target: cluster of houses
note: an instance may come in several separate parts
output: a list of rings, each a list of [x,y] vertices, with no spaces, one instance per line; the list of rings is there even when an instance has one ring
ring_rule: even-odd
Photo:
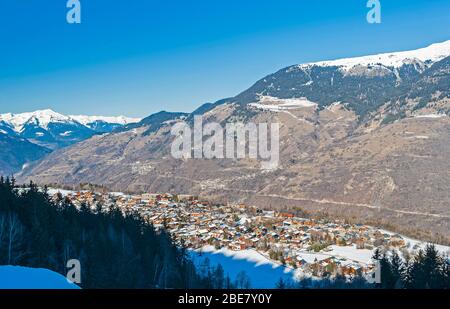
[[[369,261],[355,261],[350,257],[334,256],[331,247],[350,247],[356,250],[372,250],[376,248],[404,248],[406,243],[402,236],[383,232],[375,228],[363,225],[352,225],[337,221],[317,220],[297,217],[290,213],[262,210],[255,207],[240,204],[234,205],[215,205],[191,195],[154,194],[128,195],[120,193],[96,193],[87,191],[70,193],[66,195],[75,205],[88,204],[94,209],[100,204],[105,207],[116,205],[124,211],[137,211],[158,230],[165,229],[178,244],[191,249],[200,249],[206,246],[213,246],[217,249],[226,248],[232,250],[255,250],[272,260],[293,268],[299,268],[316,276],[330,276],[339,275],[350,276],[372,272],[374,265]]]

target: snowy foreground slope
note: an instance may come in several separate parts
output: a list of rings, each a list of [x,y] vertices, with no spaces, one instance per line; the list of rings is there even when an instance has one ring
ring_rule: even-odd
[[[240,272],[244,271],[247,276],[249,277],[252,289],[265,289],[276,288],[278,282],[281,278],[285,282],[295,282],[303,278],[309,277],[319,281],[319,277],[314,277],[310,274],[306,273],[300,268],[296,269],[276,263],[260,253],[254,250],[233,251],[225,248],[218,250],[211,246],[205,246],[201,250],[191,251],[191,256],[199,272],[202,273],[202,267],[207,259],[211,267],[215,267],[220,264],[223,267],[225,275],[228,275],[233,282]],[[354,247],[341,247],[333,246],[333,252],[322,252],[318,253],[312,252],[299,252],[298,256],[309,263],[326,259],[333,256],[345,257],[349,263],[359,262],[362,263],[369,263],[373,254],[372,250],[359,250]]]
[[[0,266],[0,289],[80,289],[78,286],[70,282],[62,275],[46,269],[40,269],[16,266]]]
[[[255,250],[248,250],[234,251],[224,248],[218,250],[211,246],[206,246],[199,250],[190,251],[191,256],[200,273],[206,259],[211,267],[215,267],[220,264],[223,267],[225,275],[228,275],[233,282],[239,273],[243,270],[250,279],[252,289],[259,289],[276,288],[277,283],[281,278],[286,282],[294,282],[303,278],[310,277],[320,281],[320,278],[314,277],[300,269],[295,269],[284,266],[271,260]],[[313,252],[306,251],[298,252],[298,257],[310,263],[323,260],[332,257],[342,258],[346,260],[346,263],[369,264],[373,262],[372,257],[375,250],[357,249],[356,246],[336,246],[332,245],[329,251]],[[426,243],[408,238],[406,238],[408,250],[412,253],[417,253],[419,249],[425,249]],[[436,249],[445,256],[449,256],[450,252],[450,247],[438,245],[436,245]],[[398,251],[397,252],[402,258],[402,253]],[[370,281],[370,277],[365,278]]]
[[[211,246],[206,246],[199,250],[190,252],[192,258],[200,273],[202,272],[202,266],[207,258],[209,260],[210,266],[214,267],[219,264],[223,267],[225,275],[228,275],[233,282],[237,276],[243,270],[250,279],[251,288],[256,289],[271,288],[275,288],[280,278],[288,282],[292,281],[302,276],[301,271],[294,271],[287,267],[282,266],[268,259],[256,251],[252,250],[233,251],[224,248],[217,250]]]

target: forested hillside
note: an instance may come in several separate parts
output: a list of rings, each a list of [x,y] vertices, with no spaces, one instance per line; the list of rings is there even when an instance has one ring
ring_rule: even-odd
[[[156,233],[151,225],[144,222],[142,218],[133,213],[122,214],[117,208],[101,209],[92,210],[85,204],[78,210],[68,201],[61,197],[54,203],[45,192],[40,192],[34,184],[30,184],[26,190],[14,188],[14,180],[0,178],[0,265],[17,265],[49,269],[65,275],[68,270],[65,265],[69,259],[78,259],[81,263],[81,287],[86,288],[192,288],[203,287],[205,283],[198,276],[195,268],[184,252],[173,245],[169,236],[164,233]]]

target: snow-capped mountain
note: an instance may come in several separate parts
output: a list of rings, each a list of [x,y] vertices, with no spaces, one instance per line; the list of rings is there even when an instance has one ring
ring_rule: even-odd
[[[48,109],[49,110],[40,110],[33,112],[17,114],[8,113],[0,115],[0,128],[12,136],[24,138],[31,142],[50,149],[54,149],[69,145],[92,136],[95,132],[83,125],[67,116],[60,114]]]
[[[62,275],[50,270],[42,268],[34,268],[9,265],[0,266],[0,289],[54,289],[58,290],[65,289],[80,289],[77,285],[70,282]]]
[[[67,116],[48,109],[38,111],[16,114],[8,113],[0,114],[0,144],[4,146],[0,158],[0,174],[4,173],[9,174],[18,171],[28,163],[41,158],[53,150],[73,144],[87,139],[97,134],[109,133],[118,128],[131,123],[137,122],[141,119],[123,117],[125,116],[114,117],[92,116]]]
[[[305,68],[313,66],[337,66],[347,71],[357,66],[372,66],[381,65],[387,67],[399,68],[406,64],[420,63],[427,67],[449,56],[450,56],[450,40],[447,41],[433,44],[427,47],[415,50],[380,54],[358,57],[340,59],[336,60],[308,63],[299,65],[300,68]]]
[[[60,124],[82,125],[95,131],[95,123],[103,123],[118,126],[125,125],[131,123],[139,122],[142,119],[122,116],[112,117],[98,116],[72,115],[68,116],[55,112],[50,109],[49,109],[17,114],[8,113],[4,114],[0,114],[0,123],[19,134],[25,130],[27,126],[32,125],[38,126],[40,129],[48,130],[49,125]]]
[[[318,109],[325,108],[339,102],[355,112],[359,117],[363,118],[385,106],[383,118],[389,114],[391,119],[396,119],[408,112],[412,113],[431,106],[432,102],[444,99],[450,95],[450,90],[448,86],[450,65],[450,40],[415,50],[380,54],[368,56],[294,65],[280,70],[261,79],[248,89],[231,100],[242,105],[251,104],[259,104],[262,97],[268,97],[282,99],[303,99],[317,104]],[[448,108],[444,106],[432,112],[447,113]],[[406,107],[409,111],[402,111]]]
[[[99,133],[108,133],[121,126],[131,123],[140,121],[140,119],[121,116],[115,117],[93,116],[85,116],[81,115],[75,116],[67,116],[47,109],[38,111],[16,114],[8,113],[4,114],[0,114],[0,132],[14,136],[25,138],[34,143],[52,149],[63,147],[85,139]]]
[[[127,125],[133,123],[137,123],[142,119],[138,118],[134,118],[122,116],[113,117],[97,116],[73,115],[70,116],[70,118],[84,125],[98,133],[105,133],[110,132],[114,130],[119,127]]]
[[[48,109],[45,110],[40,110],[32,112],[23,113],[17,114],[8,113],[4,114],[0,114],[0,121],[4,122],[8,126],[18,133],[22,132],[27,125],[34,124],[44,129],[48,129],[48,125],[51,123],[67,123],[71,122],[71,118],[60,114]]]

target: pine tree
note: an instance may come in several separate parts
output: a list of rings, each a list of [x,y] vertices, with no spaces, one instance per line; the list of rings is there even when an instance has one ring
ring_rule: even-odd
[[[396,251],[392,251],[392,255],[390,261],[390,266],[392,277],[392,284],[393,284],[392,288],[402,288],[403,286],[404,272],[404,265],[402,260]]]
[[[224,286],[224,279],[225,281],[224,274],[224,270],[221,264],[218,264],[215,269],[214,272],[214,288],[217,289],[222,289]]]
[[[387,289],[392,289],[394,288],[396,283],[396,279],[393,273],[390,261],[386,254],[383,254],[379,261],[381,276],[381,287]]]
[[[279,289],[286,289],[286,284],[284,280],[282,280],[284,279],[280,277],[276,284],[276,288]]]

